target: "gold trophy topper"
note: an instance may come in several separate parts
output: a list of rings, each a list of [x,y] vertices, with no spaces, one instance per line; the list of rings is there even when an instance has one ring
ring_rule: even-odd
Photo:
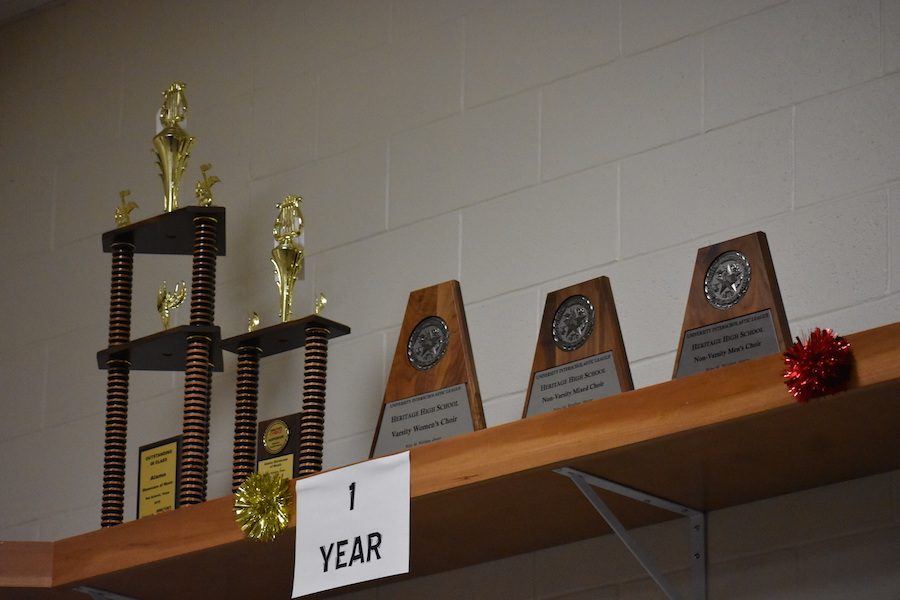
[[[163,128],[153,139],[153,147],[156,154],[164,189],[164,212],[170,212],[178,208],[177,197],[183,175],[194,139],[179,124],[184,120],[188,107],[184,92],[185,83],[175,82],[163,93],[164,101],[159,113],[159,121]]]
[[[157,299],[157,307],[164,329],[167,330],[169,326],[170,316],[170,311],[178,307],[184,300],[186,296],[186,285],[184,281],[177,283],[173,292],[167,292],[167,284],[164,280],[158,290]]]
[[[314,315],[320,315],[324,308],[327,303],[327,298],[323,292],[320,292],[314,303]]]
[[[212,186],[222,180],[217,176],[208,177],[207,173],[212,167],[212,163],[202,164],[200,168],[202,176],[202,180],[197,182],[195,189],[195,193],[199,206],[206,207],[211,206],[213,201]]]
[[[280,315],[282,322],[287,322],[291,318],[294,285],[298,277],[302,276],[304,249],[297,241],[303,231],[303,218],[300,206],[302,198],[295,195],[288,195],[281,203],[276,205],[279,211],[273,225],[273,234],[276,244],[272,251],[272,262],[275,267],[276,282],[280,296]]]
[[[122,190],[119,192],[120,200],[120,205],[115,210],[115,220],[117,227],[123,227],[130,224],[130,212],[139,207],[135,202],[131,201],[126,202],[126,197],[131,194],[131,190]]]

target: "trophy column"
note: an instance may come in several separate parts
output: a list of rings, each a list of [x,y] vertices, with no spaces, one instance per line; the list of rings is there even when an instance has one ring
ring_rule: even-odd
[[[241,345],[238,349],[237,382],[233,460],[232,489],[233,494],[247,478],[256,471],[256,439],[259,371],[259,361],[262,350],[257,345],[250,345]]]
[[[110,358],[106,363],[108,371],[103,480],[101,526],[106,528],[123,522],[127,428],[127,417],[130,365],[130,361],[120,358]],[[112,260],[109,331],[108,343],[110,347],[128,343],[130,339],[134,245],[128,242],[117,242],[112,247]]]
[[[320,472],[322,468],[325,416],[325,401],[329,330],[316,323],[311,323],[305,328],[306,341],[303,404],[300,429],[300,447],[298,455],[298,471],[300,476]]]
[[[212,364],[210,360],[212,339],[203,335],[192,335],[187,338],[187,349],[185,366],[184,409],[180,488],[179,499],[181,505],[202,503],[206,498]],[[214,314],[217,243],[217,219],[210,215],[196,215],[193,220],[194,235],[191,302],[190,326],[212,326]]]

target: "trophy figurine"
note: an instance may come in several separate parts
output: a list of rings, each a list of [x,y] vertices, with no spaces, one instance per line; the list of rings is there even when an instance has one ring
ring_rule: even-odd
[[[251,332],[256,331],[260,323],[260,317],[258,313],[254,311],[248,317],[247,332]]]
[[[202,164],[200,168],[202,176],[202,180],[198,181],[195,187],[195,193],[199,206],[207,207],[212,205],[213,199],[212,186],[222,180],[217,176],[207,176],[207,172],[212,168],[212,163]]]
[[[303,231],[303,218],[300,206],[303,198],[293,195],[288,195],[277,207],[279,211],[273,225],[273,234],[276,244],[272,251],[272,262],[275,267],[276,282],[280,296],[280,316],[283,323],[290,320],[292,310],[293,290],[298,276],[302,275],[304,252],[303,246],[297,242]]]
[[[164,101],[159,113],[159,118],[162,129],[153,139],[153,146],[156,154],[164,189],[164,212],[171,212],[178,208],[177,195],[194,139],[181,127],[180,122],[184,120],[188,106],[184,92],[185,83],[175,82],[163,93]]]
[[[120,200],[120,205],[115,210],[115,220],[117,227],[123,227],[130,224],[130,213],[139,206],[135,202],[131,201],[126,202],[126,197],[131,194],[131,190],[123,190],[119,192]]]
[[[170,319],[170,311],[178,307],[184,300],[186,296],[186,286],[184,281],[177,283],[173,292],[168,292],[166,282],[164,281],[158,290],[157,301],[157,309],[161,318],[164,330],[168,330]]]
[[[324,293],[320,292],[314,303],[314,314],[317,316],[321,314],[324,308],[327,303],[327,298]]]

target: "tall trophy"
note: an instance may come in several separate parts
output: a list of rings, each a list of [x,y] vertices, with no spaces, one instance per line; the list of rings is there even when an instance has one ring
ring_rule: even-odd
[[[246,333],[222,341],[222,348],[238,355],[237,384],[232,482],[232,490],[236,491],[258,467],[257,447],[259,442],[267,451],[274,447],[263,439],[257,440],[258,387],[260,359],[305,346],[303,405],[298,427],[264,428],[270,435],[277,430],[281,436],[273,436],[274,440],[284,439],[291,448],[281,447],[269,457],[278,459],[278,472],[298,476],[321,471],[323,454],[328,339],[350,333],[349,327],[322,317],[320,313],[326,301],[322,294],[316,302],[314,314],[298,319],[291,319],[296,281],[303,275],[304,253],[302,238],[304,223],[301,209],[302,197],[289,195],[276,206],[278,210],[272,229],[275,245],[271,253],[271,261],[275,269],[275,280],[279,295],[279,314],[281,323],[258,329],[259,317],[255,312],[251,315]],[[285,465],[283,458],[289,454],[292,465]]]
[[[677,378],[783,351],[790,340],[790,332],[765,232],[757,232],[698,249],[673,376]]]
[[[181,127],[187,108],[183,83],[175,82],[163,93],[164,101],[159,113],[160,132],[151,141],[157,157],[165,198],[164,213],[133,223],[129,215],[138,205],[126,200],[129,190],[121,191],[115,213],[116,228],[102,235],[103,251],[112,254],[108,348],[97,352],[98,367],[107,370],[107,396],[101,525],[105,527],[122,523],[123,517],[129,379],[132,370],[185,371],[183,436],[178,451],[178,505],[204,502],[206,494],[211,371],[222,371],[219,329],[214,323],[216,259],[225,253],[225,208],[212,205],[211,186],[217,178],[204,175],[203,185],[204,197],[198,206],[190,206],[177,210],[177,194],[193,140]],[[184,283],[171,292],[164,287],[157,293],[157,306],[165,330],[136,340],[131,340],[132,285],[135,254],[160,254],[193,256],[190,293],[190,324],[168,329],[169,312],[186,298],[188,291]]]

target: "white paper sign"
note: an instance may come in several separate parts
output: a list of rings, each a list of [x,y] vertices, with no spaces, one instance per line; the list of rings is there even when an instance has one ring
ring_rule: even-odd
[[[293,593],[294,598],[351,584],[409,572],[409,527],[410,483],[409,452],[404,452],[298,480],[296,484],[297,521]]]

